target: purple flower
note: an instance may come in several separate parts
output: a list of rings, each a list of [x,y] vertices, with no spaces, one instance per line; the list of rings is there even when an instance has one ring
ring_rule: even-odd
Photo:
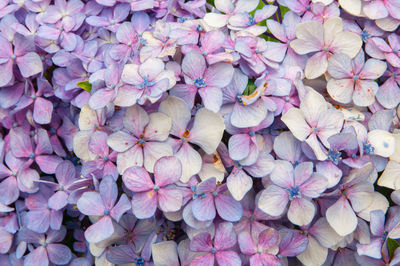
[[[49,265],[51,263],[58,265],[65,265],[71,260],[72,256],[70,249],[66,246],[62,244],[58,244],[65,238],[66,232],[65,226],[60,228],[62,229],[56,231],[50,230],[46,234],[39,234],[31,231],[25,228],[21,229],[18,234],[19,238],[24,241],[32,244],[36,247],[29,254],[25,256],[24,265],[45,266]]]
[[[226,87],[230,82],[232,78],[234,70],[231,64],[225,63],[216,63],[207,68],[205,59],[204,59],[203,55],[196,51],[193,51],[185,55],[182,64],[182,70],[184,74],[186,84],[186,88],[182,88],[183,91],[179,95],[184,95],[183,99],[189,103],[189,106],[193,106],[195,96],[198,91],[205,107],[211,111],[218,112],[222,104],[223,95],[222,94],[221,88]]]
[[[216,230],[213,242],[210,234],[206,232],[200,233],[193,237],[190,243],[190,250],[197,252],[205,252],[206,254],[197,256],[192,260],[191,265],[197,265],[195,266],[206,265],[214,265],[215,259],[218,263],[218,265],[241,265],[241,260],[238,254],[234,251],[229,250],[237,243],[237,237],[233,227],[233,223],[225,222],[219,224]]]
[[[182,53],[187,54],[192,51],[196,51],[204,55],[207,62],[210,65],[220,62],[226,62],[228,63],[234,60],[232,53],[226,52],[223,48],[224,44],[226,40],[226,37],[222,31],[217,30],[213,30],[205,33],[201,35],[200,41],[201,45],[200,48],[197,44],[197,40],[195,44],[185,45],[182,48]],[[196,34],[198,31],[198,29],[202,29],[200,23],[196,28]],[[178,42],[183,39],[179,38]]]
[[[373,184],[367,181],[373,170],[372,164],[368,164],[361,169],[353,169],[347,177],[342,179],[342,184],[334,191],[330,195],[339,197],[337,201],[327,208],[326,215],[327,220],[330,225],[340,236],[344,236],[350,234],[356,229],[358,222],[357,217],[355,212],[360,212],[368,207],[373,202]]]
[[[207,221],[214,220],[217,212],[220,217],[224,220],[228,221],[233,222],[239,221],[243,213],[243,209],[240,203],[232,198],[232,197],[223,193],[227,190],[226,184],[217,186],[215,177],[206,180],[200,183],[197,187],[195,191],[195,196],[193,201],[191,205],[190,205],[192,213],[195,218],[200,221]]]
[[[154,165],[157,160],[164,156],[169,156],[173,154],[173,151],[170,145],[164,141],[168,138],[171,127],[171,119],[163,113],[158,112],[148,115],[144,109],[137,105],[130,107],[125,111],[123,122],[124,129],[111,134],[107,139],[107,144],[118,153],[117,158],[117,165],[119,173],[123,174],[126,169],[132,166],[144,166],[148,172],[153,172]]]
[[[363,13],[369,18],[374,20],[386,18],[386,17],[390,16],[396,19],[400,19],[400,15],[399,14],[400,10],[400,6],[398,2],[394,0],[381,0],[371,1],[369,0],[366,4],[362,9]],[[361,3],[358,4],[361,6]]]
[[[57,181],[57,183],[42,181],[40,181],[52,187],[56,192],[49,198],[48,203],[48,207],[55,210],[61,210],[69,203],[68,199],[71,192],[71,187],[76,180],[76,171],[74,165],[69,161],[63,161],[58,165],[56,169],[55,174]]]
[[[383,76],[388,78],[380,87],[377,93],[376,98],[380,104],[389,109],[393,108],[398,105],[399,102],[400,104],[400,86],[399,88],[400,80],[400,68],[394,68],[390,66],[389,66],[387,71],[386,72]]]
[[[131,245],[121,245],[117,246],[114,246],[107,250],[107,260],[108,260],[113,263],[117,264],[134,263],[137,265],[151,265],[148,263],[149,259],[148,257],[146,260],[141,256],[136,253],[134,247]]]
[[[230,121],[233,126],[241,128],[256,127],[264,120],[267,115],[267,110],[266,105],[260,97],[263,93],[263,88],[257,88],[252,94],[248,95],[243,95],[245,90],[248,85],[248,78],[243,72],[238,69],[235,69],[232,80],[229,85],[222,89],[223,97],[223,105],[232,105],[233,103],[232,113],[230,116]]]
[[[182,169],[180,161],[176,157],[170,156],[159,158],[154,165],[154,182],[148,173],[144,168],[135,166],[127,169],[122,176],[125,186],[132,191],[135,192],[132,196],[132,210],[135,216],[141,219],[152,218],[158,206],[163,212],[171,212],[178,211],[182,205],[182,195],[180,191],[174,184],[181,178],[182,173]]]
[[[306,142],[313,150],[318,160],[325,160],[327,157],[323,147],[320,142],[326,147],[329,148],[328,138],[333,135],[340,132],[344,121],[342,112],[333,108],[329,108],[328,104],[321,95],[313,90],[309,90],[301,102],[300,109],[296,108],[292,108],[282,116],[282,120],[298,140]]]
[[[86,18],[86,22],[90,25],[96,27],[103,27],[115,32],[119,29],[119,27],[124,20],[126,19],[129,14],[129,8],[128,4],[124,3],[114,5],[113,9],[109,8],[107,8],[103,9],[99,16],[95,15],[90,16]]]
[[[203,18],[208,25],[212,27],[220,28],[225,26],[228,22],[231,16],[238,13],[249,13],[255,9],[258,5],[259,1],[257,0],[240,0],[235,3],[230,0],[216,0],[214,3],[216,9],[225,14],[215,13],[207,13]]]
[[[36,145],[33,145],[33,142],[30,137],[22,128],[18,127],[10,131],[10,138],[11,150],[16,158],[20,158],[26,161],[25,167],[29,167],[34,161],[39,166],[42,171],[49,174],[54,173],[57,165],[63,160],[57,156],[51,155],[53,151],[49,138],[48,133],[44,129],[40,128],[34,133]]]
[[[278,248],[280,239],[278,231],[272,228],[269,228],[258,235],[256,242],[253,239],[249,232],[243,232],[239,234],[238,239],[239,246],[242,253],[250,256],[250,266],[261,265],[266,265],[277,266],[282,265],[281,261],[276,255],[279,250]]]
[[[37,185],[34,184],[34,181],[39,180],[39,176],[36,171],[24,167],[24,160],[19,159],[14,156],[11,151],[6,153],[5,158],[5,164],[0,164],[0,177],[2,180],[0,184],[0,204],[8,205],[14,202],[18,199],[20,194],[20,190],[24,192],[35,192],[38,190]],[[25,188],[24,184],[27,186]]]
[[[206,109],[207,108],[202,108],[197,111],[194,117],[193,123],[191,123],[191,114],[188,106],[182,99],[172,96],[170,96],[160,104],[159,111],[169,116],[172,120],[171,134],[177,138],[170,138],[169,140],[172,144],[175,153],[174,155],[182,162],[182,174],[181,181],[185,183],[194,175],[200,172],[202,164],[201,156],[189,143],[195,144],[204,150],[205,153],[210,154],[215,152],[221,140],[225,127],[222,117],[220,115]]]
[[[86,215],[95,216],[100,216],[100,219],[88,228],[85,232],[85,237],[88,242],[93,243],[97,243],[106,239],[114,233],[113,219],[118,222],[122,215],[131,208],[127,195],[123,194],[122,195],[117,203],[118,189],[116,184],[111,176],[105,176],[101,182],[99,188],[99,192],[93,191],[85,192],[77,202],[77,207],[79,211]]]
[[[100,173],[100,176],[104,176],[108,175],[112,176],[116,180],[118,177],[118,173],[117,168],[114,164],[116,157],[116,152],[110,151],[107,144],[107,139],[108,137],[106,133],[101,131],[97,131],[90,137],[89,144],[89,151],[95,156],[92,160],[84,162],[82,166],[82,174],[87,177],[91,173]]]
[[[42,184],[38,187],[40,188],[39,192],[28,196],[25,200],[25,205],[30,211],[26,214],[27,228],[35,232],[40,233],[44,233],[50,228],[53,230],[59,230],[61,226],[63,217],[63,212],[60,207],[58,203],[62,203],[60,199],[57,199],[57,195],[55,196],[54,191],[48,187],[44,184]]]
[[[327,84],[327,89],[330,96],[335,100],[341,103],[347,104],[352,101],[359,106],[369,106],[375,102],[375,96],[379,89],[379,87],[375,80],[382,76],[386,69],[386,63],[372,58],[365,62],[364,57],[364,53],[360,52],[354,59],[353,61],[345,54],[336,54],[330,57],[329,61],[328,72],[332,77]]]
[[[357,253],[361,256],[366,256],[378,259],[382,258],[382,253],[385,253],[384,249],[387,244],[387,238],[395,239],[399,239],[400,235],[398,231],[400,227],[399,222],[400,224],[399,206],[394,206],[389,209],[389,213],[388,218],[385,225],[385,213],[380,210],[370,211],[370,229],[373,236],[369,244],[357,244]]]
[[[26,78],[33,76],[43,71],[43,64],[41,60],[39,55],[35,51],[35,47],[33,43],[20,34],[16,33],[13,40],[14,50],[11,43],[2,35],[0,35],[0,48],[1,46],[0,55],[0,86],[4,86],[11,83],[12,84],[14,80],[14,76],[13,72],[14,60],[17,65],[19,69],[22,76]]]
[[[309,224],[315,216],[316,208],[311,199],[314,198],[318,198],[322,192],[326,189],[327,181],[322,175],[313,172],[313,164],[310,162],[299,163],[295,168],[287,161],[277,161],[274,169],[270,176],[272,185],[267,186],[258,199],[258,206],[261,210],[270,215],[275,216],[281,215],[285,210],[288,203],[290,203],[287,215],[289,220],[293,223],[301,226]]]
[[[372,38],[372,40],[377,47],[381,52],[383,55],[383,59],[386,59],[387,62],[394,67],[400,68],[400,37],[392,32],[387,38],[387,42],[384,41],[384,39],[376,37]]]
[[[118,97],[130,98],[130,100],[124,100],[123,106],[131,106],[137,103],[142,105],[149,101],[153,103],[160,99],[162,95],[162,93],[168,90],[174,86],[176,82],[174,72],[170,70],[165,70],[165,66],[164,62],[156,58],[150,58],[141,64],[126,64],[123,70],[121,80],[131,86],[124,87],[123,92],[119,92]]]
[[[328,57],[333,54],[340,53],[346,53],[350,58],[354,58],[360,50],[362,43],[361,37],[351,32],[343,31],[343,26],[341,18],[337,17],[328,19],[324,24],[316,21],[309,21],[299,24],[296,28],[296,35],[297,39],[293,40],[290,45],[296,53],[301,55],[316,52],[315,54],[308,59],[305,69],[305,76],[309,79],[314,79],[322,75],[328,69]]]

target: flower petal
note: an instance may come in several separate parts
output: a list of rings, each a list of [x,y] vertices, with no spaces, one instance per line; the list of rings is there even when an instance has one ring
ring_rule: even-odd
[[[330,225],[339,235],[344,236],[349,234],[353,232],[356,228],[358,223],[357,218],[348,201],[343,195],[339,200],[327,209],[326,214],[327,221]]]
[[[284,211],[289,200],[288,194],[286,191],[279,187],[274,185],[270,185],[264,190],[262,192],[258,200],[258,204],[257,205],[259,209],[268,214],[272,216],[277,216],[281,215]]]
[[[111,217],[109,216],[105,216],[98,221],[90,226],[90,227],[86,229],[85,234],[85,239],[90,243],[97,243],[102,241],[108,238],[114,233],[114,229]]]

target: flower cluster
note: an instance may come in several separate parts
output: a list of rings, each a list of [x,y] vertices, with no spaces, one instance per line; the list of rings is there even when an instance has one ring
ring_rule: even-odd
[[[189,0],[0,0],[0,265],[44,266],[49,265],[85,266],[90,265],[251,265],[400,265],[400,173],[400,0]]]

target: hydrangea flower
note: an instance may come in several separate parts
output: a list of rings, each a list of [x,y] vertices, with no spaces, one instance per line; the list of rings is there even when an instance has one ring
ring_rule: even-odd
[[[132,208],[134,215],[140,219],[149,218],[153,216],[158,206],[162,211],[169,212],[178,211],[182,205],[182,195],[178,188],[174,184],[181,178],[182,172],[181,162],[176,157],[170,156],[165,156],[156,161],[154,165],[154,180],[153,182],[148,173],[145,169],[136,166],[128,168],[123,175],[123,181],[126,187],[135,193],[132,197]]]
[[[123,123],[124,129],[113,133],[107,139],[107,143],[114,151],[118,152],[117,159],[117,165],[119,173],[123,174],[126,169],[132,166],[144,166],[148,172],[153,172],[154,164],[160,157],[172,155],[173,151],[170,144],[166,143],[172,124],[171,119],[163,113],[158,112],[148,115],[144,109],[137,105],[136,105],[126,109],[123,119]]]
[[[194,236],[190,243],[190,250],[197,252],[205,252],[205,255],[200,255],[196,257],[192,260],[191,265],[214,265],[215,259],[219,265],[241,265],[241,260],[238,254],[234,251],[229,250],[237,243],[237,237],[232,223],[227,222],[223,223],[220,223],[216,230],[213,242],[210,234],[206,232],[200,233]]]
[[[329,148],[328,138],[333,135],[340,132],[344,121],[343,115],[340,111],[333,108],[329,108],[328,104],[320,94],[312,90],[307,92],[305,97],[300,104],[300,108],[292,108],[282,116],[282,120],[288,127],[294,136],[301,141],[305,141],[313,150],[318,160],[325,160],[327,156],[322,145]]]
[[[5,36],[1,35],[0,36],[1,58],[0,63],[1,68],[0,82],[0,86],[4,86],[14,82],[13,67],[15,62],[19,69],[22,76],[26,78],[33,76],[43,71],[43,64],[41,60],[39,55],[35,51],[35,47],[33,43],[20,34],[16,33],[14,36],[13,45],[14,43],[14,49],[11,43],[7,40]]]
[[[94,216],[98,216],[101,218],[85,231],[85,237],[88,242],[93,243],[97,243],[110,237],[114,232],[113,218],[118,222],[122,215],[131,208],[127,195],[123,194],[117,203],[118,189],[116,184],[111,176],[105,176],[99,186],[99,192],[93,191],[84,192],[77,203],[78,210],[86,215]]]
[[[206,108],[214,112],[218,112],[222,104],[222,100],[223,98],[221,88],[227,86],[231,80],[233,75],[233,66],[227,63],[220,63],[214,64],[207,68],[204,56],[196,51],[193,51],[185,55],[182,64],[182,71],[184,75],[186,84],[186,88],[180,88],[180,95],[175,94],[177,97],[184,93],[186,95],[182,98],[189,102],[189,106],[193,105],[194,99],[197,93],[198,92],[201,97]]]
[[[61,229],[56,231],[51,230],[44,234],[39,234],[31,231],[25,228],[21,229],[18,234],[20,239],[35,246],[35,249],[33,250],[25,257],[24,264],[35,265],[50,265],[50,263],[61,265],[65,265],[71,260],[72,256],[70,249],[65,245],[59,244],[65,237],[67,233],[65,227],[61,227]]]
[[[164,62],[156,58],[150,58],[141,64],[127,64],[125,65],[122,73],[121,80],[132,86],[125,86],[122,92],[117,96],[126,98],[121,106],[131,106],[137,103],[144,104],[147,100],[154,103],[161,98],[162,93],[172,88],[175,84],[175,76],[172,70],[165,70]]]
[[[216,216],[216,212],[223,219],[227,221],[234,222],[240,220],[242,215],[243,211],[242,207],[239,202],[235,200],[230,196],[223,193],[227,190],[227,185],[221,185],[217,186],[215,178],[209,178],[199,184],[195,192],[196,197],[190,206],[194,217],[200,221],[206,221],[213,220]]]
[[[254,241],[251,235],[247,232],[243,232],[239,234],[238,239],[239,246],[242,253],[250,256],[250,265],[281,265],[281,262],[276,253],[279,251],[278,245],[280,239],[278,231],[273,228],[270,228],[261,232],[258,236],[257,242]]]
[[[389,220],[385,225],[385,213],[380,210],[370,211],[370,229],[373,236],[369,244],[357,244],[357,254],[362,255],[378,259],[382,258],[382,253],[385,253],[384,245],[387,245],[387,238],[396,239],[400,238],[400,234],[396,231],[399,229],[399,213],[398,205],[389,209]]]
[[[352,62],[346,54],[334,54],[329,60],[328,73],[333,77],[328,82],[327,89],[330,96],[335,100],[341,103],[348,104],[353,100],[354,104],[361,106],[369,106],[375,102],[375,96],[379,89],[379,85],[374,81],[382,76],[386,69],[386,63],[372,58],[368,59],[365,63],[365,56],[361,51],[354,59]]]
[[[258,207],[267,214],[274,216],[279,216],[284,212],[288,203],[291,202],[287,214],[290,221],[296,225],[303,226],[309,224],[312,220],[316,212],[316,208],[310,199],[319,197],[319,195],[326,189],[327,181],[322,175],[313,172],[313,164],[310,162],[299,163],[294,169],[291,164],[286,161],[277,161],[274,169],[270,176],[272,185],[266,187],[258,200]]]
[[[193,123],[190,123],[191,119],[190,109],[186,103],[178,97],[170,96],[160,104],[159,111],[169,116],[172,120],[171,135],[175,136],[178,139],[170,139],[174,150],[174,155],[182,162],[182,174],[181,181],[186,182],[194,175],[198,173],[201,169],[202,162],[199,154],[189,143],[195,144],[199,146],[208,154],[212,154],[217,148],[222,138],[225,127],[223,120],[220,115],[206,109],[202,108],[196,112]]]
[[[318,265],[398,265],[400,258],[398,243],[400,191],[400,140],[399,47],[400,6],[396,0],[266,0],[193,0],[94,0],[0,1],[0,90],[0,265],[63,265],[80,266],[119,264],[154,265],[276,265],[291,264]]]
[[[325,73],[328,67],[328,59],[332,54],[341,53],[347,54],[350,58],[354,58],[361,49],[362,41],[359,36],[351,32],[343,31],[343,26],[342,19],[338,17],[332,17],[322,24],[322,23],[315,21],[309,21],[301,23],[296,27],[296,35],[297,39],[293,40],[290,45],[294,50],[297,53],[302,55],[317,52],[309,58],[305,67],[305,76],[309,79],[314,79]]]

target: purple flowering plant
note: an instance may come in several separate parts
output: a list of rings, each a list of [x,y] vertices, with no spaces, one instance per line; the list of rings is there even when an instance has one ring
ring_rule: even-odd
[[[89,266],[94,265],[202,266],[221,265],[277,266],[282,265],[374,265],[400,266],[400,0],[24,0],[0,0],[0,265],[46,266],[51,265]]]

